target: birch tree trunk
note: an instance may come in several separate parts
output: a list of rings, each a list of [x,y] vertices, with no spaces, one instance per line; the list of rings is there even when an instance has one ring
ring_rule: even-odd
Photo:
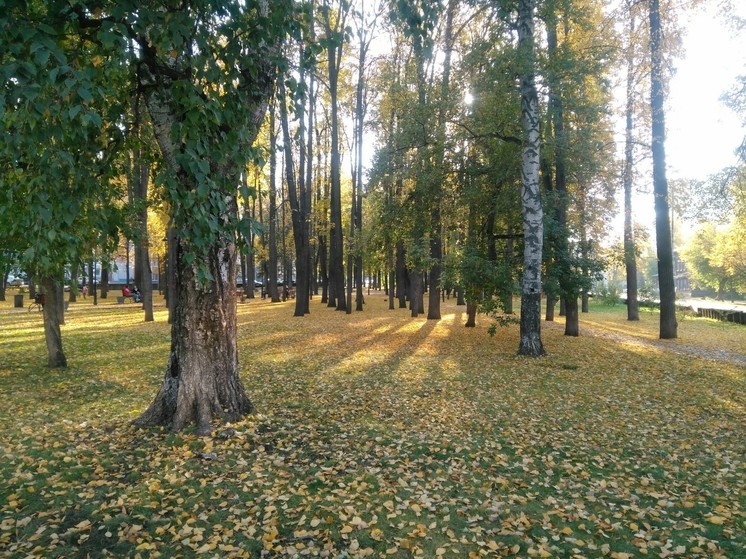
[[[540,145],[540,118],[537,93],[535,81],[534,26],[534,0],[519,0],[518,17],[519,50],[522,58],[522,66],[520,79],[521,111],[524,136],[522,155],[522,171],[521,202],[524,237],[524,269],[522,283],[520,334],[518,354],[530,356],[542,356],[544,352],[540,331],[542,282],[541,273],[543,233],[543,210],[539,187]]]

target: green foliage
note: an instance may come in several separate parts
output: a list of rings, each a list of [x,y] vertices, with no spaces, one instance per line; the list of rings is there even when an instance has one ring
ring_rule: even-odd
[[[733,220],[729,226],[718,227],[711,223],[702,225],[692,238],[683,253],[684,258],[692,280],[697,287],[716,289],[722,298],[724,288],[728,287],[734,290],[746,290],[746,235],[743,227],[738,220]]]
[[[43,7],[35,3],[33,9],[9,8],[0,18],[0,27],[7,47],[0,56],[0,73],[3,77],[1,122],[4,139],[0,147],[0,244],[19,251],[24,268],[46,274],[56,273],[62,266],[100,244],[112,246],[122,221],[117,202],[118,193],[113,181],[119,170],[117,155],[122,142],[122,96],[119,88],[126,78],[113,50],[97,49],[77,34],[80,30],[53,3]]]
[[[621,299],[619,287],[614,283],[610,283],[607,285],[602,285],[598,292],[598,299],[604,306],[615,306],[621,303]]]

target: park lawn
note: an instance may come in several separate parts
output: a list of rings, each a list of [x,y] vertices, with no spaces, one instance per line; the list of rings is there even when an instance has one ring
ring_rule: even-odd
[[[259,412],[237,424],[218,426],[212,438],[133,428],[127,423],[146,408],[160,384],[170,344],[164,307],[157,308],[155,323],[143,323],[137,305],[102,301],[96,309],[88,301],[71,304],[62,338],[70,367],[60,371],[47,368],[40,315],[0,302],[0,420],[3,426],[0,477],[0,556],[7,557],[504,557],[642,557],[746,557],[746,370],[737,364],[691,357],[602,337],[566,338],[560,328],[543,328],[546,358],[518,358],[517,324],[487,335],[488,321],[480,315],[477,329],[464,329],[465,309],[447,301],[441,322],[409,318],[407,310],[388,311],[384,295],[371,294],[365,312],[346,315],[312,301],[310,317],[292,318],[293,301],[274,305],[257,299],[238,306],[241,376]],[[745,352],[746,327],[682,317],[679,340],[669,342]],[[625,322],[623,307],[595,307],[580,322],[598,330],[655,338],[658,314],[645,312],[639,325]]]

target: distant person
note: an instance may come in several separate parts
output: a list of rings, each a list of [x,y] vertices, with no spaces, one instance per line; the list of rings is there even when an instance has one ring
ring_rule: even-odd
[[[82,288],[81,292],[84,299],[88,298],[87,297],[88,292],[88,288],[85,284]]]

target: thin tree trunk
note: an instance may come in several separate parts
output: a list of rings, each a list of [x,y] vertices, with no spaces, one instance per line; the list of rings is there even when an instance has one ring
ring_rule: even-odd
[[[77,279],[79,271],[79,263],[77,259],[72,263],[71,268],[70,290],[69,293],[68,300],[71,304],[77,302],[77,296],[78,290],[77,283]]]
[[[522,288],[519,355],[539,356],[545,353],[541,339],[541,295],[542,291],[541,270],[543,234],[543,212],[539,184],[540,138],[540,119],[537,93],[535,83],[533,0],[519,0],[518,14],[519,47],[523,59],[520,79],[522,120],[524,133],[524,140],[522,154],[522,176],[521,199],[524,239],[524,273],[522,281]]]
[[[446,22],[444,40],[444,50],[445,54],[441,84],[440,106],[436,133],[436,151],[434,165],[436,169],[432,192],[430,220],[430,256],[431,260],[428,299],[428,319],[441,320],[441,284],[443,249],[441,215],[442,191],[445,171],[444,166],[444,161],[446,134],[446,104],[450,99],[450,81],[451,59],[453,47],[453,21],[458,5],[457,0],[449,0],[446,15]]]
[[[135,199],[138,203],[137,215],[139,232],[139,237],[135,246],[135,271],[136,283],[141,292],[143,308],[145,312],[144,321],[149,322],[154,320],[153,307],[153,294],[152,273],[150,262],[148,231],[148,210],[147,204],[150,164],[143,160],[141,150],[137,149],[135,153],[136,159],[134,167],[135,175]]]
[[[331,170],[330,233],[330,245],[329,274],[330,288],[328,305],[342,311],[346,310],[344,282],[343,234],[342,225],[341,194],[341,170],[338,114],[339,110],[338,95],[338,82],[342,45],[336,43],[335,39],[330,39],[328,49],[328,70],[330,101],[331,125]],[[331,31],[327,25],[327,34],[331,36]]]
[[[276,115],[276,105],[278,101],[275,96],[272,101],[269,112],[270,132],[270,166],[269,189],[269,247],[268,268],[267,289],[272,303],[276,303],[280,302],[280,298],[278,288],[278,278],[277,274],[278,266],[277,241],[277,210],[276,173],[277,161],[276,154],[277,134],[275,121]]]
[[[297,284],[294,316],[302,318],[308,311],[308,271],[306,267],[308,259],[308,240],[305,236],[306,229],[306,217],[301,206],[301,199],[305,195],[303,187],[297,183],[294,169],[291,136],[290,138],[288,116],[285,100],[285,89],[281,79],[278,91],[280,102],[280,110],[284,149],[285,173],[291,210],[291,216],[296,258]],[[303,156],[300,167],[302,173],[304,168],[305,154]],[[289,287],[290,281],[286,272],[285,282]],[[304,146],[301,146],[301,153],[304,153]]]
[[[624,198],[624,250],[627,296],[627,320],[632,321],[639,321],[639,310],[636,255],[636,251],[632,218],[632,197],[634,154],[633,132],[634,116],[634,41],[635,20],[628,1],[628,42],[626,56],[627,69],[626,84],[626,123],[625,146],[625,160],[623,174]]]
[[[656,218],[656,238],[660,299],[660,339],[672,339],[677,337],[677,326],[675,302],[675,287],[673,267],[673,255],[668,196],[668,186],[666,173],[665,137],[664,88],[662,50],[662,35],[659,6],[659,0],[650,0],[649,12],[650,26],[651,72],[651,99],[653,178],[654,201]]]
[[[508,238],[506,241],[504,256],[506,264],[506,287],[505,292],[503,295],[503,306],[505,314],[513,314],[513,268],[512,264],[514,256],[513,224],[509,224],[507,231]]]
[[[397,278],[396,285],[396,291],[399,302],[399,308],[406,308],[407,295],[409,292],[409,276],[406,269],[405,260],[406,253],[403,241],[399,240],[396,245],[396,274]]]
[[[109,264],[108,260],[101,260],[101,280],[100,284],[101,294],[101,298],[104,299],[108,298],[109,282]]]

